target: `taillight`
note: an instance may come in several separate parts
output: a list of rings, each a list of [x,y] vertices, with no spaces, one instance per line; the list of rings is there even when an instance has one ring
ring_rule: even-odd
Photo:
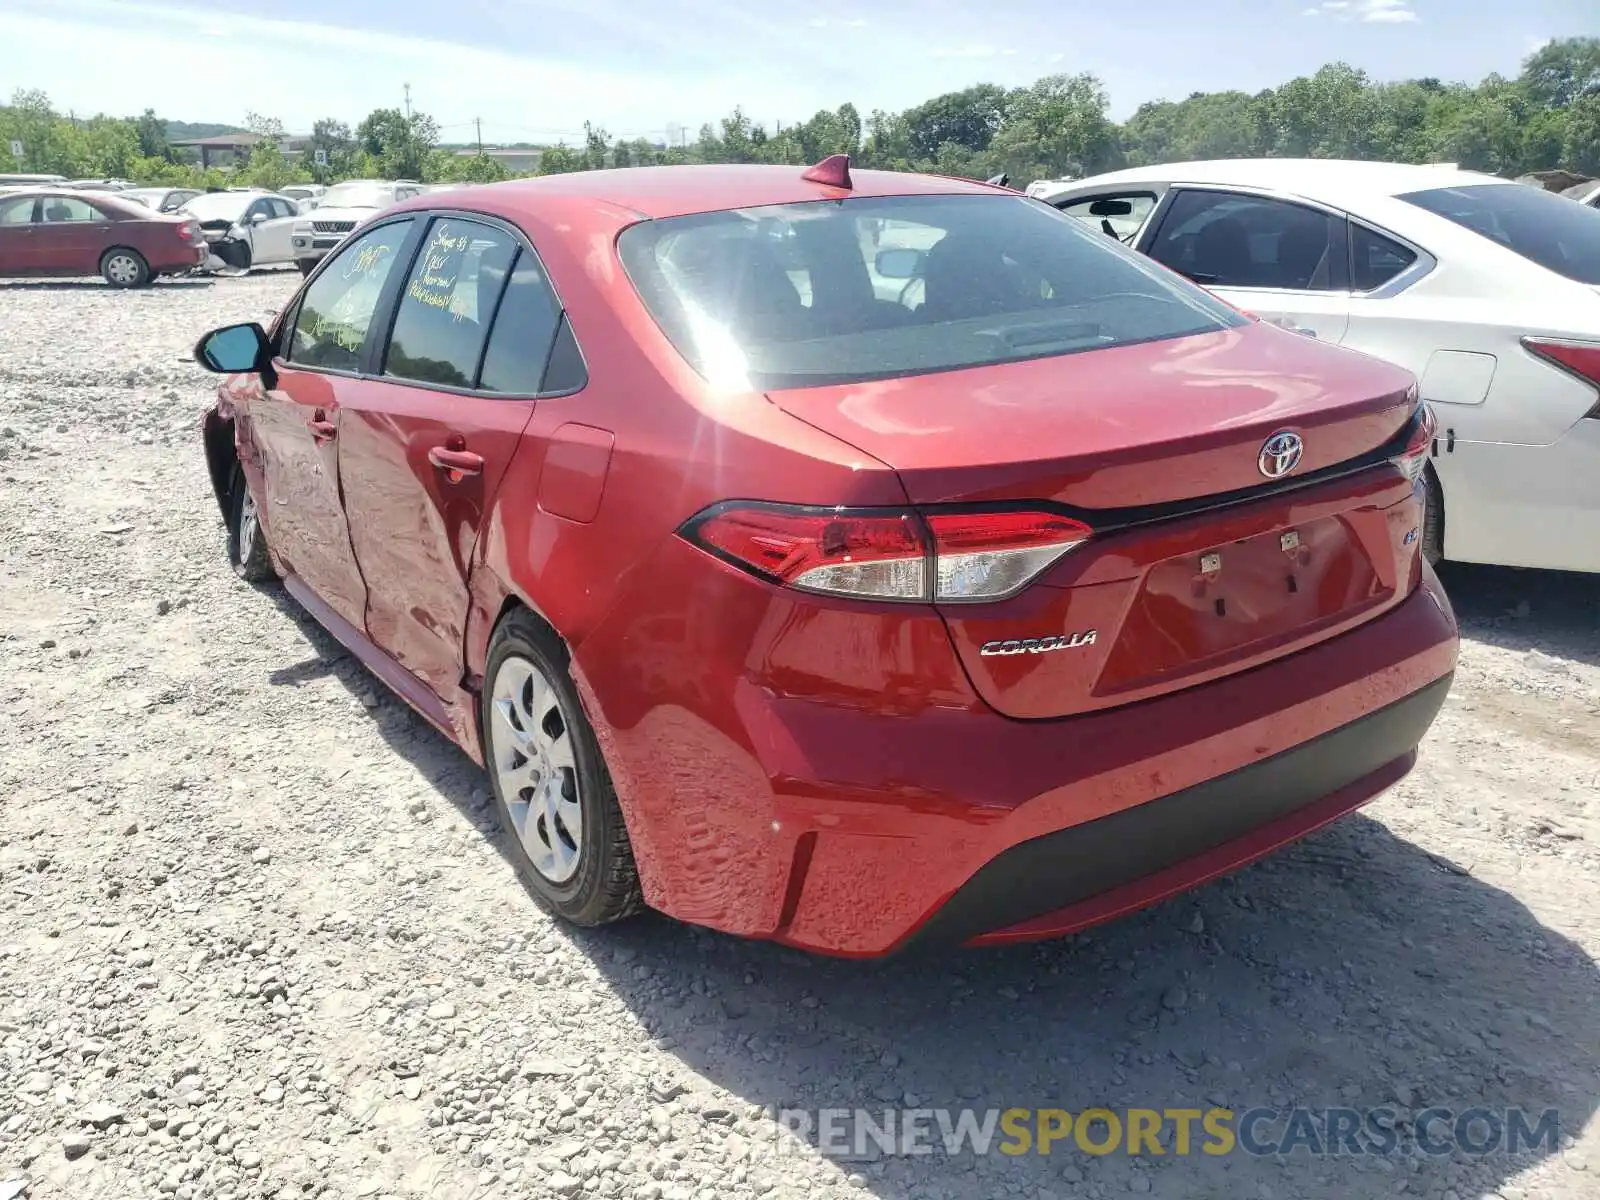
[[[197,242],[201,240],[202,236],[199,224],[193,221],[189,221],[182,224],[179,229],[179,235],[183,240]]]
[[[900,601],[970,602],[999,600],[1018,592],[1055,561],[1092,535],[1088,525],[1056,514],[1026,511],[810,508],[760,503],[732,503],[712,508],[689,522],[681,532],[687,540],[735,565],[788,587],[825,594]]]
[[[1431,447],[1437,431],[1436,419],[1430,406],[1423,402],[1414,420],[1406,445],[1391,461],[1408,479],[1414,482],[1421,476],[1431,451]]]
[[[1522,338],[1522,345],[1536,356],[1542,358],[1593,387],[1600,388],[1600,343],[1593,343],[1530,337]],[[1584,415],[1589,418],[1600,418],[1600,400]]]

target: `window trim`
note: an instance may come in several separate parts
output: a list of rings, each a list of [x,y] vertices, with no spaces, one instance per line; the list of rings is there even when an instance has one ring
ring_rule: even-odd
[[[358,366],[354,371],[300,363],[281,355],[291,345],[303,307],[303,301],[310,288],[326,272],[321,266],[305,281],[291,303],[293,323],[284,325],[282,339],[273,360],[273,368],[351,379],[372,378],[366,370],[377,324],[387,301],[392,305],[390,280],[386,279],[377,299],[361,350],[357,356]],[[401,278],[408,276],[421,240],[418,229],[426,227],[426,221],[418,225],[416,212],[407,211],[395,214],[360,231],[359,235],[347,238],[323,259],[324,263],[338,260],[360,239],[378,230],[403,221],[411,222],[413,226],[397,251],[397,261],[405,262]]]
[[[1416,256],[1412,263],[1378,287],[1364,291],[1355,290],[1354,240],[1347,231],[1346,241],[1350,257],[1349,280],[1353,289],[1348,293],[1352,298],[1373,299],[1388,299],[1401,293],[1431,273],[1438,265],[1436,257],[1414,241],[1352,213],[1346,216],[1352,232],[1357,226],[1406,248]]]
[[[1174,183],[1169,186],[1147,228],[1147,236],[1139,239],[1148,243],[1140,251],[1159,263],[1150,251],[1171,218],[1171,209],[1184,192],[1206,192],[1255,199],[1270,200],[1309,210],[1332,220],[1332,269],[1337,268],[1342,274],[1342,286],[1323,289],[1271,287],[1222,283],[1196,285],[1209,289],[1220,289],[1256,295],[1266,295],[1350,298],[1350,245],[1347,227],[1352,215],[1333,205],[1283,190],[1243,185]]]
[[[526,234],[507,219],[486,213],[452,208],[410,210],[404,215],[425,217],[420,227],[422,231],[408,258],[401,286],[391,299],[383,327],[380,353],[377,346],[367,346],[363,358],[363,372],[357,378],[414,389],[488,400],[527,401],[558,398],[582,392],[589,384],[589,365],[575,330],[571,333],[584,364],[585,379],[581,387],[555,392],[542,391],[543,379],[562,324],[569,324],[568,312],[550,271]],[[518,248],[509,270],[480,352],[474,378],[477,383],[498,316],[513,273],[523,254],[531,255],[548,285],[556,306],[556,327],[541,370],[540,389],[530,392],[502,392],[409,380],[382,374],[382,368],[397,317],[400,295],[405,279],[409,278],[427,231],[437,219],[465,220],[494,228],[509,235]]]

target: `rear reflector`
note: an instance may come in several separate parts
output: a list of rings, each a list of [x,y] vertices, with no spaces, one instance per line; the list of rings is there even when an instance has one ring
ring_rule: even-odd
[[[757,503],[732,503],[713,507],[690,521],[681,532],[687,540],[735,565],[779,583],[805,591],[869,599],[956,602],[992,601],[1016,594],[1056,560],[1092,535],[1087,525],[1055,514],[1018,511],[827,509]]]
[[[1530,337],[1522,338],[1522,343],[1526,349],[1593,387],[1600,389],[1600,343],[1593,343]],[[1600,418],[1600,401],[1585,416],[1591,418]]]
[[[1408,479],[1414,482],[1421,476],[1431,452],[1432,444],[1437,431],[1436,419],[1430,406],[1423,402],[1414,420],[1406,445],[1399,455],[1390,460]]]

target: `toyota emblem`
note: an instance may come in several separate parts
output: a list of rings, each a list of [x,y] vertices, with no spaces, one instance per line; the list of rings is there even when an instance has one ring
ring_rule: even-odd
[[[1303,455],[1304,445],[1300,435],[1285,431],[1271,435],[1263,445],[1258,456],[1259,471],[1268,478],[1277,479],[1287,475],[1298,465]]]

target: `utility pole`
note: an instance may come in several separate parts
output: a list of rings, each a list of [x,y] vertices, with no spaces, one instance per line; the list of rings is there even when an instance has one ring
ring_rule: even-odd
[[[411,101],[411,85],[407,82],[403,85],[404,91],[406,115],[408,122],[412,117]]]
[[[483,155],[483,144],[481,130],[481,117],[474,117],[476,129],[477,152],[480,159]]]

